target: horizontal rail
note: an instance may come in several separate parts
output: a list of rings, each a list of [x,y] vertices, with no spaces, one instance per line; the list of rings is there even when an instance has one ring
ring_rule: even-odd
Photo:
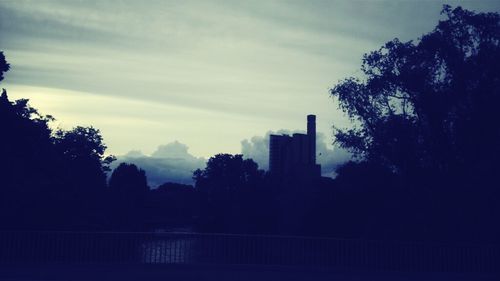
[[[0,235],[0,264],[25,263],[71,263],[110,264],[114,263],[153,264],[239,264],[313,266],[343,268],[359,268],[376,270],[466,272],[500,272],[500,247],[496,245],[463,245],[459,244],[381,241],[309,237],[224,234],[173,233],[95,232],[58,232],[2,231]]]

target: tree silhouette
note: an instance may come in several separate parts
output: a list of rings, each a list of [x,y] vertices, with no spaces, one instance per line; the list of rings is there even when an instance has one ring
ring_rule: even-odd
[[[336,142],[352,151],[360,160],[368,163],[355,164],[351,163],[339,170],[338,184],[344,186],[354,186],[372,185],[377,181],[382,187],[396,183],[404,193],[386,192],[384,198],[398,203],[399,219],[395,218],[389,224],[418,228],[430,237],[446,240],[457,238],[496,240],[500,232],[496,222],[500,216],[500,209],[493,202],[500,199],[497,175],[500,171],[500,167],[497,162],[500,157],[500,128],[498,124],[497,107],[500,102],[500,32],[500,17],[498,13],[477,13],[445,5],[442,11],[445,17],[432,32],[424,35],[417,41],[401,42],[396,38],[377,50],[364,55],[361,70],[365,76],[358,78],[348,78],[338,83],[331,91],[331,96],[338,100],[340,108],[353,120],[353,127],[346,129],[336,128]],[[380,181],[380,174],[384,175],[385,181]],[[377,221],[384,216],[379,213]],[[380,226],[371,228],[382,230]],[[411,229],[407,233],[417,233]]]
[[[336,85],[331,91],[331,95],[339,101],[340,106],[355,123],[353,129],[336,129],[336,141],[363,158],[382,163],[397,173],[419,175],[423,170],[435,173],[461,175],[492,173],[498,172],[498,167],[495,163],[500,155],[500,128],[497,124],[496,106],[500,101],[500,67],[497,62],[500,58],[500,18],[497,13],[477,14],[463,9],[444,6],[442,12],[447,18],[439,22],[436,28],[416,42],[401,42],[397,39],[387,43],[380,49],[364,55],[362,66],[363,78],[348,78]]]
[[[209,159],[204,170],[196,170],[193,177],[196,182],[196,187],[200,189],[205,189],[209,192],[227,191],[231,191],[254,184],[263,177],[263,171],[258,169],[258,165],[251,159],[243,159],[243,155],[218,154]]]
[[[149,211],[148,218],[150,218],[154,221],[168,221],[170,225],[163,225],[161,226],[174,227],[192,225],[194,219],[198,213],[198,198],[194,188],[192,185],[188,185],[170,182],[167,182],[150,191],[147,198],[148,209]]]
[[[121,163],[118,167],[113,170],[109,182],[110,196],[111,194],[112,214],[113,224],[115,228],[122,229],[142,229],[144,225],[144,203],[145,197],[149,189],[145,172],[144,170],[140,169],[135,164]]]
[[[140,169],[135,165],[126,163],[120,163],[118,167],[114,169],[111,175],[109,182],[109,187],[112,193],[117,193],[128,194],[132,197],[143,196],[149,189],[145,172],[144,170]]]
[[[7,62],[3,53],[3,52],[0,51],[0,80],[1,82],[4,78],[4,73],[8,71],[10,69],[10,65]]]
[[[106,148],[99,130],[92,127],[84,127],[78,126],[69,131],[58,130],[55,134],[54,141],[56,150],[61,154],[66,164],[68,175],[72,178],[73,182],[82,188],[87,189],[94,189],[103,190],[106,186],[106,173],[109,169],[110,162],[114,160],[113,156],[104,157],[104,153]]]
[[[103,226],[104,205],[107,167],[114,157],[104,157],[106,147],[98,130],[92,128],[78,127],[69,131],[60,130],[54,133],[48,124],[55,119],[49,115],[42,115],[34,108],[29,105],[27,99],[10,101],[4,88],[0,98],[0,154],[2,158],[0,165],[0,214],[3,228],[60,229],[90,228],[95,229]],[[1,52],[0,55],[0,71],[1,75],[10,68]]]
[[[194,173],[195,187],[201,198],[200,222],[202,230],[212,231],[239,232],[255,232],[266,219],[265,214],[261,212],[264,208],[260,209],[256,207],[259,201],[265,202],[266,195],[263,189],[264,171],[258,169],[258,165],[252,159],[243,159],[242,155],[218,154],[209,159],[204,170],[197,169]]]
[[[28,105],[28,100],[22,99],[13,102],[7,97],[7,92],[4,88],[0,97],[0,153],[1,157],[0,166],[0,217],[2,221],[1,228],[20,228],[52,225],[60,223],[59,218],[53,211],[61,205],[55,200],[57,191],[61,189],[61,182],[56,180],[58,173],[57,156],[54,152],[51,136],[51,131],[48,124],[54,118],[39,114],[36,110]],[[0,82],[3,78],[4,72],[8,71],[9,67],[2,53],[0,51]]]

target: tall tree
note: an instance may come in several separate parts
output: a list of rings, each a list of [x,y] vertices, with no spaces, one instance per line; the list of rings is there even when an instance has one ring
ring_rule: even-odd
[[[201,198],[201,207],[200,214],[202,230],[222,232],[247,232],[258,231],[259,226],[266,218],[258,211],[263,210],[255,207],[260,202],[264,202],[266,198],[263,189],[264,170],[258,170],[258,166],[252,159],[243,159],[242,155],[218,154],[209,159],[205,169],[201,170],[199,169],[194,172],[195,187]]]
[[[397,217],[380,225],[389,224],[395,229],[407,229],[406,233],[412,235],[417,233],[436,239],[461,239],[498,240],[500,229],[497,223],[500,212],[497,202],[500,198],[498,182],[500,151],[500,129],[497,110],[500,101],[500,15],[496,13],[476,13],[457,7],[444,6],[442,13],[444,17],[433,30],[416,41],[402,42],[395,38],[377,50],[364,55],[361,68],[363,76],[348,78],[338,83],[331,91],[331,95],[338,100],[340,108],[353,120],[353,127],[345,129],[336,128],[336,142],[353,152],[366,163],[352,164],[338,172],[343,185],[371,185],[375,182],[389,186],[397,186],[403,193],[385,192],[383,197],[398,206],[391,214]],[[372,221],[382,222],[388,215],[381,215],[382,206],[378,206],[370,214],[377,214]],[[381,178],[371,171],[381,171],[386,180],[373,181]],[[370,229],[379,231],[388,227],[377,226]],[[377,188],[377,194],[382,194],[381,188]]]
[[[196,187],[200,189],[207,189],[207,192],[230,191],[237,190],[256,183],[259,179],[263,177],[263,171],[258,169],[258,165],[251,159],[243,159],[243,155],[218,154],[209,159],[204,170],[197,169],[194,173],[194,179],[196,183]]]
[[[54,118],[39,114],[37,110],[29,105],[27,99],[22,99],[15,101],[10,101],[7,95],[7,91],[3,89],[0,98],[0,216],[2,222],[1,227],[21,227],[47,224],[49,220],[55,220],[51,208],[57,205],[53,199],[54,191],[59,189],[61,183],[54,180],[58,173],[58,167],[54,163],[56,158],[51,139],[51,130],[47,124]],[[4,77],[4,72],[9,71],[9,65],[0,51],[0,82]]]
[[[55,119],[49,115],[43,115],[29,105],[27,99],[10,101],[4,88],[0,97],[0,155],[2,155],[0,163],[0,215],[3,223],[0,227],[21,228],[43,228],[94,227],[102,215],[102,210],[106,184],[106,172],[113,157],[104,155],[106,147],[98,130],[91,127],[78,127],[69,131],[58,130],[55,134],[48,124]],[[0,51],[0,80],[10,67]]]
[[[67,168],[67,172],[76,186],[83,189],[79,191],[102,190],[106,187],[106,174],[109,170],[109,164],[114,160],[114,156],[104,156],[106,148],[99,130],[92,127],[86,127],[78,126],[69,131],[59,130],[55,133],[54,141],[56,149],[62,156]]]
[[[149,191],[145,170],[139,169],[135,164],[121,163],[118,167],[113,170],[109,182],[110,200],[112,211],[112,218],[114,227],[118,229],[139,230],[143,230],[144,224],[144,205],[146,193]]]
[[[146,175],[144,170],[140,169],[135,165],[126,163],[120,163],[118,167],[114,169],[111,175],[109,182],[109,187],[112,193],[123,193],[130,194],[131,197],[141,196],[149,190],[147,183]]]
[[[476,13],[457,7],[444,6],[442,13],[445,17],[433,31],[423,36],[418,41],[400,42],[397,38],[387,43],[380,49],[364,55],[362,65],[363,77],[344,79],[331,90],[331,95],[338,100],[340,107],[352,119],[354,126],[348,129],[336,129],[336,142],[362,158],[380,163],[397,173],[419,175],[423,170],[442,174],[475,176],[500,172],[495,163],[500,156],[500,129],[496,108],[500,101],[500,51],[500,16],[496,13]]]

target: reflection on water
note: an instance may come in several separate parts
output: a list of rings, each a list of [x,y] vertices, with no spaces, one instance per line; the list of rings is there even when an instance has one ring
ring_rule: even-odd
[[[196,239],[187,237],[169,238],[159,236],[158,238],[154,238],[141,244],[141,259],[143,263],[151,263],[172,264],[193,263],[195,262],[196,250],[198,242]],[[191,228],[177,228],[173,229],[156,229],[155,232],[158,233],[172,232],[181,233],[192,233]]]

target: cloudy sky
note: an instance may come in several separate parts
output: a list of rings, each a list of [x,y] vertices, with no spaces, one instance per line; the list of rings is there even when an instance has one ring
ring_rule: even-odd
[[[0,0],[0,45],[12,67],[2,86],[8,89],[10,98],[26,97],[43,113],[54,115],[57,119],[54,125],[68,129],[76,125],[92,125],[100,129],[112,154],[153,157],[165,145],[184,146],[189,159],[207,158],[217,153],[239,153],[254,147],[254,142],[266,138],[269,131],[305,129],[307,113],[317,114],[317,126],[328,149],[331,141],[331,125],[348,126],[347,122],[328,95],[328,89],[342,78],[359,74],[360,59],[364,53],[378,48],[385,42],[397,37],[404,41],[417,38],[432,29],[440,18],[441,7],[445,3],[478,11],[500,11],[500,1],[489,0],[462,1],[257,1],[46,1]]]

